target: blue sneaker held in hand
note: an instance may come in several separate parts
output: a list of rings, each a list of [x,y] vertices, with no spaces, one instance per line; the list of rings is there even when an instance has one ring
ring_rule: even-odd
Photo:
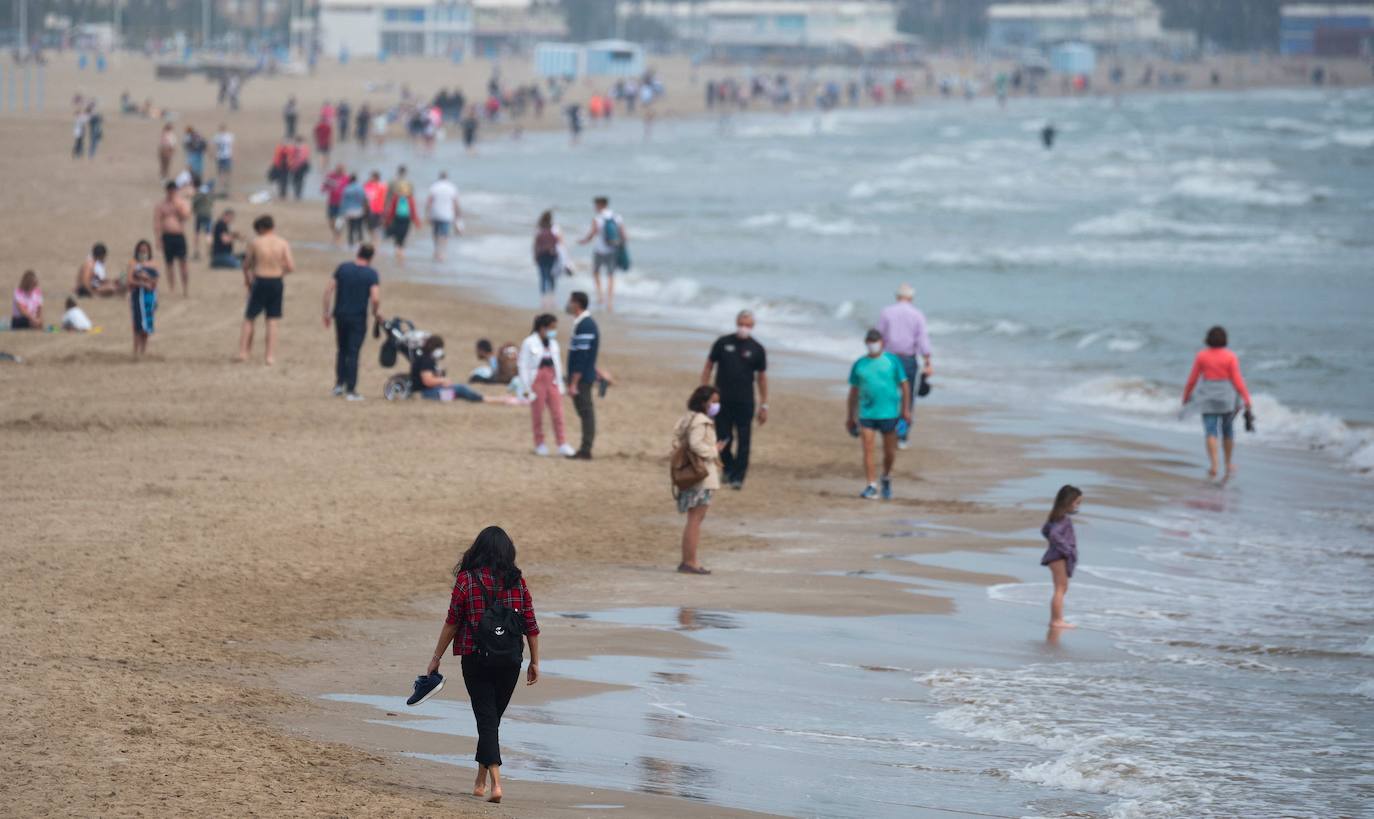
[[[422,704],[440,692],[444,686],[444,676],[437,671],[432,674],[418,676],[414,683],[414,691],[405,703],[409,706],[416,706]]]

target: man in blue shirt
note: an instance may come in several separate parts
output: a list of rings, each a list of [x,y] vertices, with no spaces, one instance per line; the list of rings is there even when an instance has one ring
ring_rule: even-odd
[[[593,401],[593,390],[597,380],[597,360],[600,339],[599,328],[589,312],[589,296],[583,291],[575,291],[570,296],[566,308],[567,312],[574,317],[571,333],[567,370],[569,382],[569,391],[582,427],[581,446],[571,459],[591,460],[595,434],[595,411]]]
[[[881,481],[881,495],[884,500],[892,498],[891,476],[897,445],[899,419],[910,423],[909,383],[903,364],[897,356],[885,351],[882,334],[876,329],[870,329],[866,337],[867,354],[854,362],[849,379],[850,386],[846,427],[850,432],[861,436],[867,485],[861,494],[863,499],[873,499],[879,496],[879,486],[875,479],[874,445],[876,436],[882,433],[884,446],[884,460]]]
[[[335,396],[345,396],[351,401],[364,400],[356,391],[359,352],[366,336],[369,307],[372,316],[380,321],[380,287],[378,274],[371,266],[374,250],[372,245],[364,243],[359,246],[356,257],[352,262],[345,262],[336,269],[324,293],[323,305],[324,309],[323,324],[328,330],[332,319],[336,329],[337,347]]]

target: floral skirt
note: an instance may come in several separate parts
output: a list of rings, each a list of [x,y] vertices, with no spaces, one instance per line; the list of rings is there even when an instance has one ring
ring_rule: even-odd
[[[678,511],[683,514],[698,506],[708,506],[712,500],[713,490],[701,488],[687,490],[680,490],[676,498]]]

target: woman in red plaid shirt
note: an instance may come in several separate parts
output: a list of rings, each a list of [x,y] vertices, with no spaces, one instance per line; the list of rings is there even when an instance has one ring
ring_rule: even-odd
[[[539,630],[528,589],[516,562],[516,549],[508,534],[501,527],[491,526],[482,530],[454,569],[456,579],[448,614],[426,674],[432,674],[438,669],[444,652],[452,642],[453,653],[461,658],[462,674],[474,714],[478,732],[476,759],[479,766],[473,792],[479,798],[487,795],[487,779],[490,774],[490,802],[501,802],[499,724],[519,679],[520,662],[498,662],[481,654],[476,647],[476,632],[489,596],[522,615],[530,654],[526,685],[534,685],[539,679]]]

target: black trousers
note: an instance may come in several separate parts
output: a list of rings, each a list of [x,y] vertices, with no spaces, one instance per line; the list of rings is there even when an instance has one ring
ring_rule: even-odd
[[[726,483],[743,482],[749,466],[750,438],[755,408],[754,402],[722,402],[720,410],[715,420],[716,433],[718,440],[730,435],[731,441],[720,453],[723,466],[723,478]]]
[[[350,246],[364,242],[366,217],[365,216],[347,218],[347,241]]]
[[[464,655],[461,660],[462,675],[474,715],[478,732],[478,739],[475,760],[481,766],[502,765],[499,742],[499,724],[518,682],[521,668],[519,664],[493,666],[477,655]]]
[[[336,385],[343,385],[349,393],[355,392],[356,386],[360,350],[366,335],[367,321],[365,317],[335,317],[335,322],[337,345],[336,368]]]
[[[591,453],[596,432],[595,408],[593,398],[593,391],[596,386],[594,381],[589,383],[584,380],[578,386],[578,394],[574,396],[573,403],[581,425],[581,436],[580,451]]]

